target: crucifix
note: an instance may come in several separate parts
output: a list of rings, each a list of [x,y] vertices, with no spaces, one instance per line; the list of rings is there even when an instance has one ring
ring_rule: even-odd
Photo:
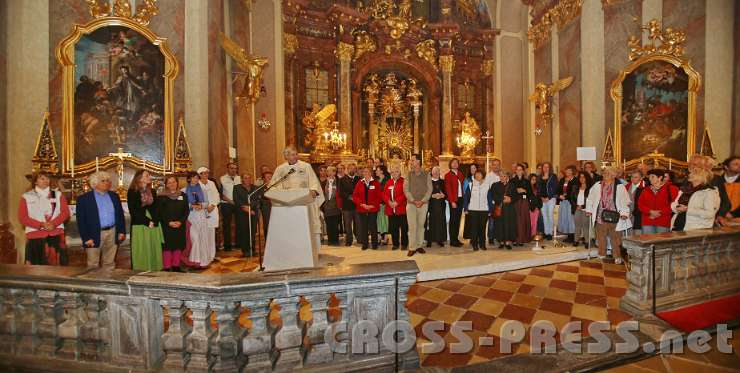
[[[489,164],[490,146],[490,140],[494,138],[493,137],[490,133],[489,131],[486,131],[484,135],[485,136],[480,137],[485,141],[486,162],[486,170],[484,171],[488,172]]]
[[[133,155],[130,153],[124,153],[123,148],[119,147],[116,153],[109,153],[108,155],[113,157],[118,158],[118,164],[117,168],[118,178],[118,188],[119,190],[123,188],[123,182],[124,162],[125,158],[131,157]]]

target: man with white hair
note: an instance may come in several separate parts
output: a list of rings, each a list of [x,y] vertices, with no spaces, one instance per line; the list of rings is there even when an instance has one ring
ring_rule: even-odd
[[[77,198],[76,213],[79,232],[87,254],[87,264],[88,268],[100,267],[100,260],[102,252],[102,267],[108,269],[115,269],[115,261],[118,245],[125,240],[126,235],[124,214],[119,196],[115,193],[110,191],[111,185],[111,176],[105,172],[97,172],[90,176],[90,184],[93,190],[82,195]]]
[[[311,233],[314,238],[313,246],[317,252],[321,245],[321,236],[320,207],[325,200],[320,181],[309,163],[299,160],[297,150],[292,146],[288,146],[282,151],[286,162],[277,167],[272,178],[273,182],[280,180],[288,174],[287,178],[283,181],[275,188],[286,189],[294,189],[305,188],[309,189],[314,199],[313,203],[307,204],[311,227]]]
[[[209,234],[211,234],[215,237],[215,230],[219,225],[219,214],[218,205],[220,201],[220,194],[215,182],[209,179],[210,171],[207,167],[203,166],[197,170],[204,196],[206,200],[203,204],[207,212],[207,223],[209,230]],[[215,239],[214,240],[208,242],[215,242]]]

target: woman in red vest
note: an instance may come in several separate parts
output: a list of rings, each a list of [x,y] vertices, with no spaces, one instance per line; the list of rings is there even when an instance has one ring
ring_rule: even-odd
[[[360,220],[358,236],[362,246],[362,250],[368,250],[368,235],[372,236],[372,249],[377,251],[378,245],[377,222],[377,214],[380,208],[381,200],[381,188],[379,182],[373,179],[371,169],[366,166],[362,171],[363,179],[356,184],[354,191],[352,195],[352,199],[356,206],[356,211]]]
[[[649,234],[669,232],[671,228],[671,223],[672,213],[671,204],[678,196],[678,188],[674,185],[666,180],[664,170],[653,169],[648,172],[648,177],[650,182],[650,186],[645,188],[640,195],[637,205],[641,215],[642,234]]]
[[[389,223],[389,229],[392,239],[392,250],[399,250],[399,244],[402,250],[406,250],[409,242],[408,231],[408,223],[406,215],[406,209],[407,199],[403,192],[404,184],[404,178],[400,176],[400,168],[392,165],[390,171],[391,177],[385,184],[382,195],[382,199],[385,205],[385,213],[388,217]]]

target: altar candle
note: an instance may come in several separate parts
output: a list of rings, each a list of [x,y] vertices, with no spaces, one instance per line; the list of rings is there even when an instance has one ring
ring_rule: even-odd
[[[669,170],[673,169],[672,168],[672,159],[669,159]]]
[[[95,162],[96,172],[99,172],[99,159],[100,158],[96,157]]]
[[[72,161],[71,170],[71,178],[74,179],[75,175],[75,169],[74,160]]]

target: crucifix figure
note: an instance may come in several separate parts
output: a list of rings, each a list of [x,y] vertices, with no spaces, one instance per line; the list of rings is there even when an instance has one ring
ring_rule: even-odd
[[[132,156],[132,153],[123,153],[123,148],[119,147],[116,153],[109,153],[108,155],[113,157],[118,158],[117,175],[118,173],[118,188],[119,190],[123,188],[123,182],[124,160],[127,158]]]
[[[486,163],[486,170],[484,171],[488,172],[489,162],[489,158],[491,153],[490,149],[490,140],[494,138],[493,137],[490,133],[489,131],[486,131],[484,135],[480,138],[484,140],[485,140]]]

